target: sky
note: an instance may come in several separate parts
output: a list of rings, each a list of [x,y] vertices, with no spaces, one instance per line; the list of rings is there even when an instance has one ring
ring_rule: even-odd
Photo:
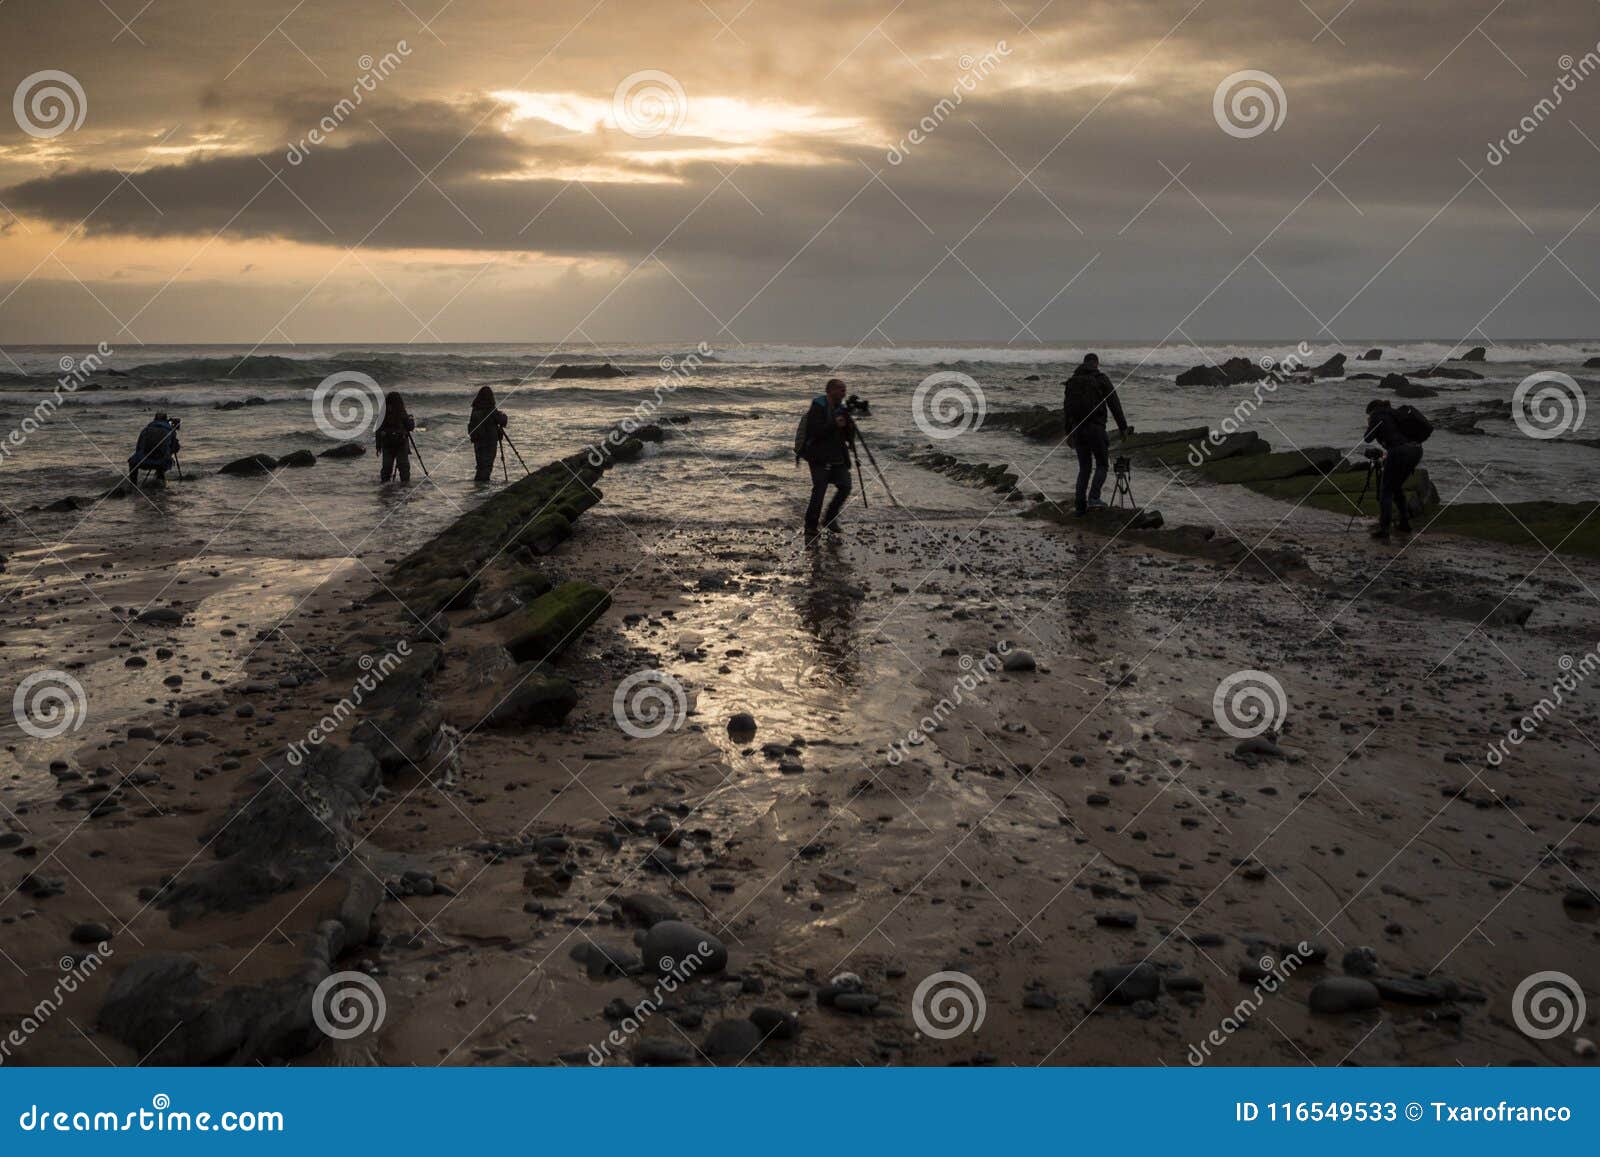
[[[0,0],[0,191],[0,345],[558,341],[575,345],[664,340],[922,343],[1293,339],[1322,344],[1405,337],[1496,340],[1600,335],[1600,2],[1593,0],[808,0]]]

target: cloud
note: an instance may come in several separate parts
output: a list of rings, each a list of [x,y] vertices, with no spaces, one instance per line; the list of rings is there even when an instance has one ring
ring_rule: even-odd
[[[1356,4],[1324,28],[1308,10],[1255,0],[1224,5],[1155,0],[1017,9],[934,0],[882,14],[855,4],[755,5],[723,25],[703,6],[522,5],[491,0],[423,27],[392,3],[329,3],[296,13],[277,32],[265,15],[188,24],[194,4],[171,0],[135,25],[150,43],[80,56],[61,24],[0,12],[27,57],[80,68],[92,111],[84,130],[48,143],[0,136],[0,203],[58,233],[80,223],[89,242],[248,246],[257,280],[287,287],[294,273],[257,256],[270,245],[309,268],[313,252],[403,255],[411,276],[433,259],[443,271],[530,262],[551,277],[581,266],[597,300],[607,275],[617,304],[640,282],[677,299],[672,309],[637,300],[639,325],[735,317],[773,333],[888,322],[920,332],[1076,332],[1088,325],[1159,337],[1177,322],[1235,334],[1341,315],[1339,329],[1460,328],[1478,321],[1585,214],[1600,160],[1577,98],[1502,166],[1488,167],[1484,151],[1550,86],[1558,56],[1593,49],[1591,9],[1574,0],[1497,12],[1481,27],[1444,0],[1391,9]],[[1222,78],[1245,67],[1271,72],[1287,96],[1283,126],[1248,140],[1226,135],[1213,119],[1212,95]],[[1584,290],[1542,270],[1506,300],[1494,322],[1528,332],[1584,328]],[[618,86],[669,65],[669,82],[652,88],[666,131],[629,132],[616,118]],[[411,46],[402,66],[348,109],[362,56],[379,56],[403,39]],[[0,270],[22,278],[35,260],[0,246]],[[1594,250],[1593,218],[1567,241],[1569,255]],[[1061,288],[1092,257],[1093,269],[1072,292]],[[973,62],[998,53],[995,66],[973,80]],[[89,27],[104,15],[68,0]]]

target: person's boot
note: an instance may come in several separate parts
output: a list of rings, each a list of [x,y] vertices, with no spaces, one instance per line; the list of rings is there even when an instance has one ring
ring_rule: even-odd
[[[1370,537],[1376,540],[1387,541],[1390,539],[1391,535],[1389,526],[1385,524],[1380,524],[1370,532]]]

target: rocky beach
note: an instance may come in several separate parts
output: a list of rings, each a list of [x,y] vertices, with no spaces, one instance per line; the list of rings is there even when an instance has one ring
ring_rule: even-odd
[[[3,802],[0,1029],[19,1028],[5,1064],[1436,1065],[1592,1063],[1594,1031],[1544,1040],[1520,1030],[1512,996],[1530,972],[1583,969],[1600,939],[1600,900],[1588,882],[1600,849],[1595,690],[1585,684],[1600,637],[1599,578],[1583,511],[1497,538],[1450,522],[1453,493],[1419,480],[1416,540],[1378,552],[1345,528],[1360,479],[1325,454],[1236,444],[1192,470],[1193,427],[1130,438],[1144,508],[1073,519],[1042,464],[1060,452],[1034,410],[991,414],[1013,454],[997,466],[937,445],[878,456],[898,506],[870,472],[841,532],[808,547],[796,533],[803,486],[732,493],[676,510],[659,502],[663,454],[704,452],[692,422],[629,423],[482,497],[406,550],[327,559],[220,557],[194,545],[18,544],[7,563],[6,651],[19,671],[49,662],[88,686],[88,726],[48,739],[17,737],[11,754],[48,764],[48,780],[17,773]]]

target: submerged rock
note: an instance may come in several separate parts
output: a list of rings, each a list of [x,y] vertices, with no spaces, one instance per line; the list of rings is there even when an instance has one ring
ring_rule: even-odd
[[[254,454],[230,462],[220,468],[219,474],[238,476],[252,476],[270,473],[278,464],[276,459],[266,454]]]

